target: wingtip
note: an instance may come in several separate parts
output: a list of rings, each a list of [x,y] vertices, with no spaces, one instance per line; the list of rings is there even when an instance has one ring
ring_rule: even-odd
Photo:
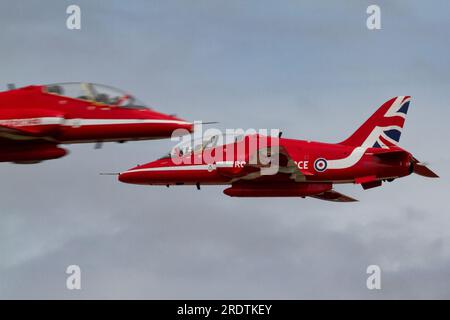
[[[220,122],[216,121],[211,121],[207,122],[202,122],[203,125],[217,124]]]
[[[322,193],[323,194],[311,196],[314,198],[327,201],[336,202],[358,202],[360,201],[349,196],[343,194],[334,190],[330,190]]]

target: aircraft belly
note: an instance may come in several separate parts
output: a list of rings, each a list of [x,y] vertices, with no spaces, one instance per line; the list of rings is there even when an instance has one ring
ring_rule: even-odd
[[[159,167],[144,168],[128,171],[121,174],[119,178],[123,182],[143,184],[198,184],[196,183],[205,184],[216,184],[229,183],[231,179],[223,176],[218,173],[212,165],[187,165],[185,166]]]

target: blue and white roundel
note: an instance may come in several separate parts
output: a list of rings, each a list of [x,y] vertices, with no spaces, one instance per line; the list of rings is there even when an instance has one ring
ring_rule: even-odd
[[[315,170],[318,172],[322,172],[326,170],[328,165],[327,160],[322,158],[318,158],[320,159],[315,160],[314,165]]]

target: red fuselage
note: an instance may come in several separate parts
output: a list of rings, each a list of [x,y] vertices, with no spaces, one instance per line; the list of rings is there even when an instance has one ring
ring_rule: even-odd
[[[436,178],[438,176],[408,152],[398,146],[411,99],[407,96],[398,96],[387,101],[345,141],[335,144],[279,138],[271,138],[257,134],[232,136],[225,140],[219,135],[203,138],[198,145],[181,144],[173,149],[169,156],[129,170],[119,175],[119,180],[126,183],[149,185],[197,185],[197,189],[203,184],[224,184],[231,186],[223,192],[227,195],[238,197],[273,197],[308,196],[320,199],[341,202],[355,201],[355,199],[333,190],[333,184],[350,183],[359,184],[365,189],[381,186],[383,181],[389,181],[415,173],[423,176]]]
[[[381,180],[391,180],[411,174],[412,156],[398,147],[398,153],[385,157],[379,154],[385,154],[385,149],[375,148],[358,148],[341,145],[280,138],[275,139],[272,145],[276,144],[280,150],[277,173],[267,175],[261,174],[262,165],[248,165],[252,155],[246,150],[241,153],[235,153],[234,161],[206,162],[204,153],[223,152],[223,149],[245,150],[238,144],[247,144],[251,136],[246,136],[244,140],[234,143],[231,147],[226,145],[215,150],[205,150],[185,156],[183,163],[168,157],[133,168],[121,174],[118,180],[128,183],[147,185],[169,185],[228,184],[233,186],[224,192],[231,196],[305,196],[317,194],[330,190],[335,183],[359,183],[366,187],[376,186]],[[315,167],[315,163],[321,159],[326,159],[328,167],[324,170]]]
[[[118,141],[157,139],[170,137],[175,129],[185,129],[187,133],[192,131],[192,124],[181,119],[154,111],[144,107],[114,105],[103,96],[103,101],[97,101],[86,96],[69,96],[62,92],[50,92],[47,86],[30,86],[5,92],[0,92],[0,146],[2,150],[0,161],[29,162],[58,158],[66,154],[65,149],[59,148],[57,144]],[[119,95],[116,100],[120,99]]]

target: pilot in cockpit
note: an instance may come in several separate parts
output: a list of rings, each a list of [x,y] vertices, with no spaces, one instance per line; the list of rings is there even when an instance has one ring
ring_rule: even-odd
[[[121,90],[108,86],[90,83],[62,83],[60,84],[53,84],[45,86],[46,92],[54,94],[97,103],[104,104],[111,106],[117,106],[126,108],[141,109],[148,109],[145,105],[132,96]]]

